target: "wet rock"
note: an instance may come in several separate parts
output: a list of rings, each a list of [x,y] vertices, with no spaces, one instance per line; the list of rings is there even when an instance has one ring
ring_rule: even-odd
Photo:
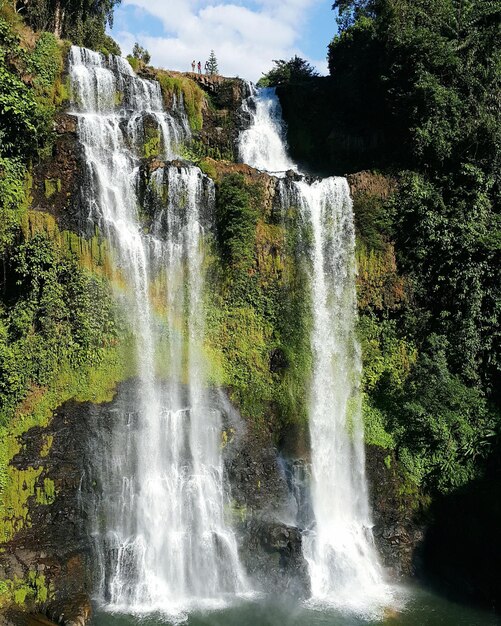
[[[374,522],[373,533],[375,542],[384,565],[396,579],[415,575],[419,565],[421,551],[426,521],[415,498],[403,494],[402,481],[395,469],[396,462],[389,451],[376,446],[366,446],[366,465],[370,496]]]
[[[77,594],[71,598],[61,601],[55,602],[50,604],[47,610],[47,615],[55,622],[67,626],[85,626],[90,619],[92,614],[92,607],[88,595],[84,594]]]
[[[11,541],[3,544],[0,556],[0,573],[3,579],[26,581],[35,574],[43,577],[43,584],[48,592],[48,600],[63,605],[70,599],[82,598],[92,587],[92,564],[90,556],[90,542],[79,498],[79,489],[88,461],[86,447],[88,439],[92,434],[88,419],[90,414],[104,409],[92,405],[68,402],[56,412],[52,421],[46,428],[36,427],[30,429],[20,437],[21,448],[11,461],[11,465],[20,471],[36,467],[40,472],[35,484],[35,493],[41,493],[47,480],[54,486],[54,501],[45,501],[35,495],[28,499],[28,516],[22,528]],[[42,608],[29,601],[24,608],[31,611]],[[81,609],[80,618],[85,617],[86,610]],[[47,442],[50,438],[51,444],[47,450]],[[39,454],[45,449],[44,455]]]
[[[48,213],[55,217],[61,230],[72,230],[80,234],[93,234],[93,230],[89,232],[89,224],[80,208],[80,200],[79,189],[82,182],[81,161],[81,147],[78,142],[76,134],[76,118],[68,114],[58,116],[57,127],[57,135],[54,143],[52,157],[48,160],[39,163],[33,168],[32,210]]]
[[[306,177],[303,175],[298,173],[297,171],[290,169],[285,172],[285,176],[289,179],[295,181],[299,181]]]
[[[294,525],[297,512],[297,504],[290,491],[283,463],[279,462],[280,457],[269,436],[249,426],[235,438],[225,452],[225,464],[235,511],[235,520],[240,539],[240,555],[245,568],[255,585],[268,592],[291,593],[299,597],[307,597],[309,590],[309,580],[306,563],[302,553],[301,530]]]
[[[251,578],[267,592],[293,594],[297,597],[302,598],[308,597],[310,589],[308,570],[302,551],[302,537],[301,532],[298,528],[281,523],[256,518],[248,521],[244,527],[246,542],[241,552],[241,557]]]
[[[58,114],[55,121],[56,128],[56,132],[61,135],[67,133],[76,134],[77,130],[77,117],[73,115],[66,113]]]

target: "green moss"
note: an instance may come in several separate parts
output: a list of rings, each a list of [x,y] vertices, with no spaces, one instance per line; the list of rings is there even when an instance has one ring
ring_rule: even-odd
[[[63,79],[62,77],[57,79],[55,86],[54,102],[57,108],[62,108],[66,105],[72,100],[71,81],[69,75]]]
[[[61,178],[54,179],[46,178],[44,181],[44,189],[45,197],[49,199],[57,193],[61,191]]]
[[[52,504],[55,500],[56,495],[54,481],[49,478],[44,478],[43,486],[37,487],[36,492],[36,501],[38,504],[47,505]]]
[[[388,431],[386,423],[386,417],[380,410],[370,405],[369,401],[365,393],[363,396],[362,409],[364,425],[365,440],[367,444],[378,446],[385,449],[394,449],[396,445],[394,438]]]
[[[143,157],[148,158],[158,157],[161,151],[161,139],[159,130],[155,130],[149,132],[146,137],[143,146]]]
[[[129,54],[126,58],[133,70],[133,71],[137,73],[140,68],[142,64],[141,60]]]
[[[47,457],[52,447],[53,441],[53,435],[50,435],[50,434],[45,436],[45,440],[43,445],[40,451],[40,457],[42,458]]]
[[[3,542],[9,541],[16,533],[26,526],[30,526],[28,501],[30,497],[34,496],[36,492],[36,483],[38,478],[43,470],[41,467],[36,469],[31,467],[21,470],[9,465],[6,469],[6,476],[2,486],[0,514],[0,541]]]
[[[208,176],[213,180],[217,180],[217,171],[214,164],[213,160],[208,158],[204,158],[198,162],[200,169]]]
[[[206,101],[206,97],[202,89],[198,86],[196,82],[188,78],[181,76],[173,76],[161,70],[156,70],[155,75],[160,84],[165,101],[168,107],[170,105],[173,95],[178,96],[182,94],[186,111],[191,129],[194,131],[201,130],[203,123],[203,117],[202,112]]]
[[[31,179],[27,169],[23,164],[20,159],[12,158],[4,158],[0,156],[0,254],[12,244],[17,233],[22,220],[27,211],[30,199],[30,189]]]

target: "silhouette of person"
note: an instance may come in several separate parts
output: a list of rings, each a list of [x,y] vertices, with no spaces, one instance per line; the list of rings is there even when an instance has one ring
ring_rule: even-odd
[[[195,72],[196,62],[194,59],[191,64],[192,68],[192,72],[194,73]]]
[[[205,64],[205,72],[208,76],[209,72],[210,66],[209,64],[209,61],[206,61]]]
[[[201,61],[198,61],[198,72],[201,76],[202,73],[202,70]]]

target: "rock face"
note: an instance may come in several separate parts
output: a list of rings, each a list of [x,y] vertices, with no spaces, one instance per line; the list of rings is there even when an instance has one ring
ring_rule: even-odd
[[[269,435],[257,432],[250,426],[237,436],[228,449],[225,461],[238,527],[241,537],[241,557],[248,574],[260,588],[267,591],[271,590],[281,593],[292,593],[297,597],[306,597],[310,588],[306,562],[302,553],[301,529],[297,527],[298,505],[293,496],[288,484],[284,465],[270,439]]]
[[[238,159],[238,141],[239,133],[248,126],[249,122],[241,109],[243,99],[250,95],[249,87],[242,79],[229,79],[217,76],[216,77],[202,76],[197,78],[201,87],[210,93],[212,107],[206,106],[203,111],[203,128],[195,134],[195,140],[203,145],[205,153],[214,158],[234,161]],[[192,73],[186,76],[193,77]]]
[[[61,230],[72,230],[83,234],[89,227],[82,218],[82,213],[79,209],[79,185],[81,181],[81,149],[77,140],[77,120],[75,116],[65,113],[56,116],[55,125],[56,134],[51,157],[34,168],[33,176],[32,197],[32,209],[49,213],[55,217]]]
[[[402,482],[395,468],[396,463],[394,456],[378,446],[366,446],[366,466],[369,485],[374,524],[373,532],[375,541],[383,563],[392,577],[399,579],[415,575],[420,570],[420,553],[424,536],[425,521],[419,511],[413,498],[409,496],[402,495]]]
[[[97,441],[106,441],[116,418],[124,408],[133,410],[135,380],[121,384],[113,402],[100,405],[86,403],[66,402],[57,412],[48,428],[33,427],[22,436],[22,449],[11,462],[18,469],[42,469],[35,483],[35,494],[29,498],[29,516],[23,528],[0,554],[0,578],[32,579],[34,587],[42,581],[47,592],[37,598],[36,608],[56,622],[73,626],[83,626],[91,616],[90,596],[96,571],[92,552],[90,535],[94,490],[99,489],[90,473]],[[227,403],[224,407],[226,424],[223,436],[225,467],[229,481],[235,527],[240,535],[241,557],[254,587],[305,596],[308,592],[307,568],[301,551],[301,530],[294,526],[296,503],[290,493],[285,474],[269,436],[252,430]],[[48,480],[53,486],[54,497],[51,501],[37,496]],[[19,621],[13,613],[13,623]]]
[[[20,592],[25,598],[27,606],[33,608],[36,600],[38,607],[62,623],[83,625],[90,615],[90,603],[87,595],[91,585],[90,574],[92,570],[88,535],[79,500],[79,489],[87,460],[85,456],[85,443],[89,435],[88,415],[101,409],[90,405],[68,402],[58,410],[47,428],[34,427],[21,436],[21,451],[11,460],[11,465],[21,472],[41,471],[36,479],[34,493],[27,502],[29,512],[24,522],[24,526],[9,543],[3,545],[3,550],[0,556],[0,579],[27,580],[26,588]]]

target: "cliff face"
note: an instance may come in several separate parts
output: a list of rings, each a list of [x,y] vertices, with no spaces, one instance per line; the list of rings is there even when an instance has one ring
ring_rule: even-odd
[[[29,185],[30,202],[6,268],[5,290],[12,317],[24,297],[17,289],[17,280],[28,280],[36,318],[31,334],[41,344],[32,358],[45,362],[47,346],[53,351],[52,369],[43,376],[32,378],[19,403],[13,405],[5,420],[2,493],[0,574],[4,582],[0,588],[1,607],[14,617],[17,610],[41,611],[66,623],[87,620],[90,609],[89,596],[96,572],[91,554],[90,521],[96,485],[88,478],[96,439],[105,440],[120,407],[131,400],[133,358],[129,327],[112,301],[111,291],[122,288],[120,273],[114,270],[107,240],[91,225],[81,206],[83,155],[77,139],[75,118],[63,111],[55,116],[56,132],[50,155],[33,168]],[[290,372],[294,355],[307,349],[288,331],[289,319],[302,320],[305,282],[301,268],[296,268],[292,249],[286,242],[286,224],[276,204],[276,179],[235,162],[236,140],[243,123],[239,107],[248,87],[239,80],[219,80],[208,86],[208,96],[186,77],[164,72],[153,72],[161,85],[167,107],[175,94],[183,96],[194,138],[186,156],[196,161],[217,183],[216,215],[211,217],[214,227],[207,242],[213,252],[208,273],[212,291],[207,301],[207,349],[211,381],[225,388],[244,418],[236,428],[230,419],[223,435],[226,470],[232,489],[235,524],[242,539],[242,557],[258,586],[305,594],[308,586],[299,530],[282,522],[293,506],[284,472],[277,457],[277,443],[288,435],[287,420],[304,433],[304,408],[301,387],[306,382],[305,371]],[[159,161],[159,146],[153,133],[146,132],[141,170],[143,213],[146,229],[156,210],[147,192],[152,174],[160,167],[182,167],[182,162],[167,164]],[[244,214],[250,216],[246,238],[237,241],[224,234],[230,203],[222,200],[224,193],[240,195]],[[245,254],[237,259],[223,251],[236,244]],[[298,382],[298,401],[285,391]],[[287,223],[294,226],[296,208],[290,207]],[[64,306],[77,307],[75,323],[71,314],[64,313]],[[53,329],[45,328],[59,313],[63,316]],[[52,284],[62,287],[63,294],[52,294]],[[19,358],[30,358],[22,343]],[[89,328],[95,328],[95,338],[86,335]],[[46,257],[36,258],[42,248]],[[273,569],[273,581],[266,576]]]
[[[287,127],[291,156],[313,173],[348,175],[353,197],[357,236],[359,326],[364,364],[364,414],[367,448],[367,466],[372,488],[376,540],[388,564],[398,571],[415,573],[460,599],[470,598],[490,606],[499,606],[499,570],[483,557],[488,552],[499,553],[500,544],[483,533],[500,514],[492,504],[500,487],[499,431],[500,427],[499,394],[491,376],[499,377],[499,348],[491,339],[498,323],[499,289],[490,282],[499,262],[499,246],[489,244],[497,235],[499,177],[492,168],[499,158],[498,124],[478,134],[472,143],[465,139],[471,128],[479,128],[484,118],[466,107],[472,82],[469,65],[458,57],[450,63],[465,70],[464,83],[452,72],[450,82],[443,81],[443,69],[433,65],[439,55],[424,47],[413,22],[420,3],[409,3],[412,9],[394,31],[390,14],[376,9],[370,20],[363,15],[333,40],[329,51],[331,75],[277,87]],[[422,100],[421,79],[424,75],[455,96],[462,111],[454,121],[445,109],[429,107],[431,92]],[[389,80],[397,59],[398,67],[416,71],[411,84],[399,73]],[[408,49],[400,49],[402,25],[406,24]],[[477,68],[491,63],[479,47]],[[473,499],[477,514],[458,515],[461,506],[468,510]],[[490,27],[485,23],[479,41],[488,41]],[[438,155],[447,135],[447,153]],[[464,177],[472,167],[479,177]],[[429,21],[429,30],[435,32],[437,22]]]
[[[3,542],[0,556],[1,600],[8,609],[40,610],[67,623],[86,620],[90,611],[89,596],[94,574],[89,533],[90,513],[96,490],[89,473],[96,439],[105,440],[120,407],[132,401],[134,385],[130,329],[113,303],[112,291],[122,288],[121,275],[113,269],[107,242],[90,224],[80,205],[83,157],[76,135],[75,118],[62,112],[56,118],[56,136],[49,157],[32,169],[31,206],[24,217],[16,249],[25,250],[33,272],[41,262],[43,273],[31,276],[14,248],[6,282],[9,304],[21,300],[15,282],[28,273],[33,286],[32,304],[38,312],[31,334],[43,343],[53,340],[55,359],[50,375],[32,380],[29,389],[7,417],[3,494],[4,506],[0,520]],[[235,162],[237,133],[248,122],[239,109],[248,87],[238,79],[199,80],[200,86],[188,75],[143,69],[143,75],[159,80],[166,105],[182,93],[194,139],[185,154],[216,182],[216,205],[208,240],[211,251],[208,274],[206,347],[212,384],[225,389],[229,400],[222,443],[225,469],[231,489],[234,522],[240,535],[242,560],[258,586],[299,596],[308,594],[308,576],[301,550],[301,529],[293,525],[302,504],[291,496],[291,484],[308,461],[307,392],[311,362],[308,276],[298,254],[299,234],[298,207],[284,203],[274,178]],[[414,572],[414,552],[422,537],[418,521],[422,498],[399,469],[392,440],[381,420],[366,401],[369,475],[378,543],[385,561],[398,576]],[[370,310],[397,309],[407,296],[405,282],[396,270],[393,245],[385,240],[372,249],[366,245],[375,210],[391,196],[393,181],[366,172],[350,178],[359,230],[359,293],[368,390],[384,373],[379,366],[386,349],[370,321]],[[159,144],[154,135],[146,132],[141,180],[144,221],[147,229],[155,209],[147,194],[152,173],[166,164],[159,160]],[[53,331],[42,326],[57,317],[58,301],[45,313],[52,280],[66,286],[64,296],[70,309],[79,301],[85,304],[76,322],[66,328],[65,316]],[[406,377],[413,349],[398,341],[394,351],[397,374]],[[53,251],[50,262],[36,256],[42,245]],[[88,327],[97,328],[96,337],[86,335]],[[167,167],[183,167],[180,160]],[[66,343],[77,347],[69,354]],[[35,358],[49,358],[43,352]]]

